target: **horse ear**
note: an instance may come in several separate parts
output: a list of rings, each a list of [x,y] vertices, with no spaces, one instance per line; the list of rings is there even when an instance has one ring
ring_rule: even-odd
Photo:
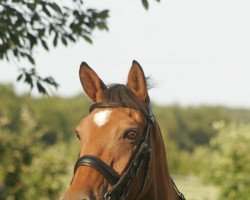
[[[103,82],[98,76],[94,70],[90,68],[86,62],[82,62],[80,66],[79,75],[82,86],[85,92],[90,99],[94,102],[100,102],[103,96],[103,93],[106,88],[107,88],[105,84]]]
[[[150,101],[147,90],[147,84],[145,76],[142,68],[138,62],[134,60],[132,63],[132,65],[128,75],[127,85],[136,97],[137,96],[144,104],[148,105],[150,102]]]

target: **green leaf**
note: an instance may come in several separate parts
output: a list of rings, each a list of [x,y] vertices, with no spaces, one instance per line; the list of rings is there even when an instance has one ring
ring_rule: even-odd
[[[61,37],[61,40],[64,45],[67,46],[67,42],[65,38],[63,37]]]
[[[55,34],[55,38],[54,36],[53,43],[54,47],[58,46],[57,45],[58,38],[58,34],[56,32]]]
[[[18,51],[15,47],[15,49],[13,49],[13,53],[15,57],[18,57]]]
[[[93,42],[92,41],[88,36],[84,35],[83,36],[83,37],[87,42],[92,44]]]
[[[36,75],[36,69],[34,68],[33,67],[30,71],[31,76],[32,75]]]
[[[72,42],[76,42],[75,38],[71,35],[67,35],[67,36]]]
[[[17,78],[16,80],[19,81],[22,79],[23,75],[24,74],[20,74]]]
[[[31,55],[27,54],[26,56],[30,62],[31,63],[34,65],[35,63],[35,61]]]
[[[38,29],[38,36],[40,37],[44,36],[45,32],[46,29],[44,28],[40,29]]]
[[[10,32],[9,36],[10,34],[10,38],[15,45],[19,45],[20,43],[19,38],[17,34],[11,34]]]
[[[42,8],[44,12],[45,12],[47,16],[51,17],[51,15],[49,11],[46,7],[47,6],[43,6]]]
[[[74,16],[77,17],[79,16],[79,11],[78,10],[74,10],[73,13]]]
[[[47,78],[42,79],[42,81],[47,83],[47,84],[51,85],[56,88],[60,85],[59,84],[55,82],[54,78],[50,77],[45,77]]]
[[[109,10],[103,10],[103,11],[99,13],[99,15],[102,19],[106,19],[109,15]]]
[[[41,40],[42,45],[48,52],[49,49],[46,42],[43,40]]]
[[[27,37],[29,40],[31,49],[35,44],[37,44],[37,38],[33,35],[29,33],[27,33]]]
[[[46,94],[47,94],[47,92],[45,88],[44,86],[43,88],[43,86],[38,80],[36,84],[37,86],[37,90],[38,88],[39,93]]]
[[[108,29],[105,22],[99,22],[97,25],[97,27],[101,30],[105,29],[106,31]]]
[[[26,72],[25,75],[24,83],[25,82],[29,84],[31,89],[33,88],[33,82],[32,78],[30,74]]]
[[[37,5],[36,3],[26,3],[26,5],[30,10],[34,11]],[[20,0],[16,1],[20,3]]]
[[[149,7],[148,1],[146,0],[142,0],[142,3],[145,9],[148,9]]]
[[[55,3],[49,3],[48,5],[55,11],[59,13],[62,13],[62,11],[60,7]]]

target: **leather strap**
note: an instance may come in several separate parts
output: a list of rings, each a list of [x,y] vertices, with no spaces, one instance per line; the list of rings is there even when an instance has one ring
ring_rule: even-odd
[[[75,173],[77,169],[81,166],[89,166],[96,169],[99,173],[105,177],[111,184],[116,184],[120,178],[120,177],[116,171],[115,171],[109,166],[101,160],[98,158],[94,156],[89,155],[85,155],[78,159],[78,160],[75,165],[74,169],[74,173]]]
[[[140,108],[142,109],[137,108],[129,107],[123,105],[112,103],[106,104],[108,103],[94,103],[90,106],[89,111],[90,114],[94,109],[99,108],[128,108],[137,110],[142,114],[150,121],[152,121],[153,116],[152,111],[152,109],[150,105],[148,111],[145,111],[147,110]]]

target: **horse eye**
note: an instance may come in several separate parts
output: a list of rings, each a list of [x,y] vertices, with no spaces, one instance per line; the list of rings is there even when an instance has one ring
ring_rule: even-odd
[[[124,134],[124,138],[127,138],[131,140],[135,140],[139,134],[139,131],[135,129],[133,129],[128,131]]]

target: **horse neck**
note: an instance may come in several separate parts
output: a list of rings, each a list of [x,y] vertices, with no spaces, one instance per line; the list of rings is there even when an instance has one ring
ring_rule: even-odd
[[[165,148],[159,125],[155,122],[151,133],[151,137],[152,157],[151,174],[152,180],[147,193],[146,194],[143,199],[144,199],[171,200],[178,199],[172,183],[168,168],[166,155]]]

